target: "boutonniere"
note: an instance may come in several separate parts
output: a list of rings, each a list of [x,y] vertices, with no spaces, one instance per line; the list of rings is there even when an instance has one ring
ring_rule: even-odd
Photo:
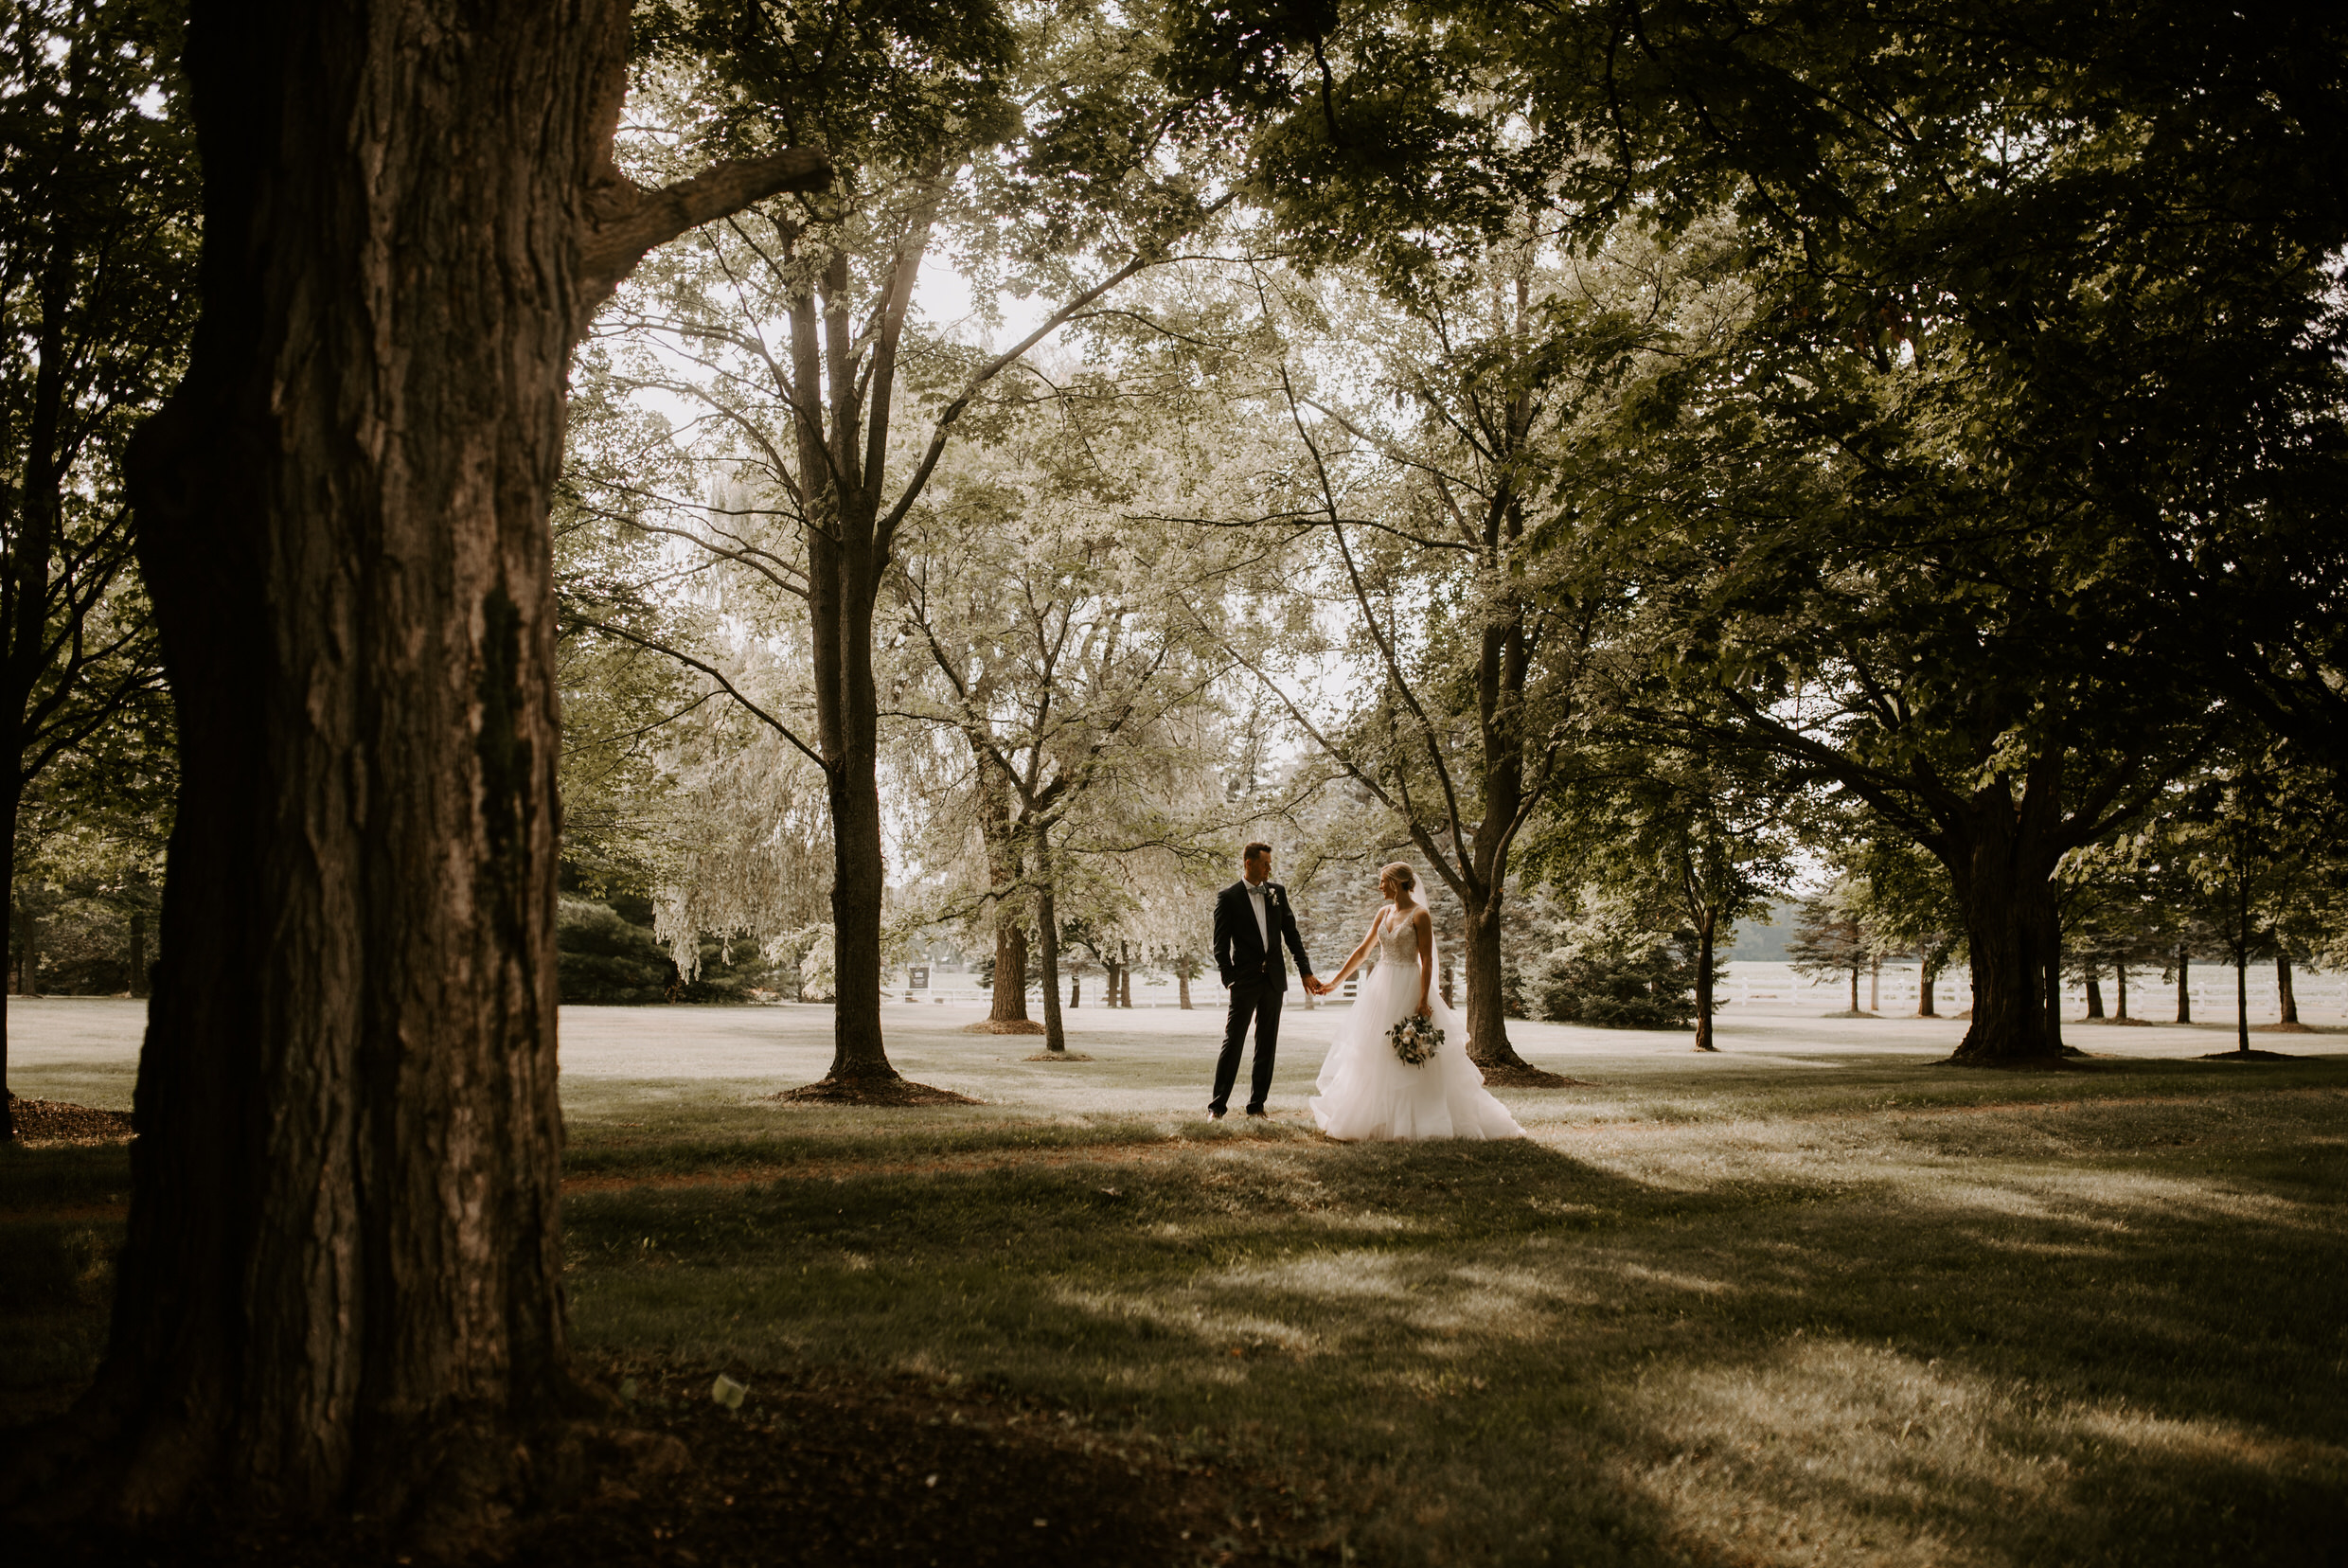
[[[1280,887],[1274,886],[1268,889],[1268,896],[1271,902],[1276,907],[1284,907],[1284,900]]]

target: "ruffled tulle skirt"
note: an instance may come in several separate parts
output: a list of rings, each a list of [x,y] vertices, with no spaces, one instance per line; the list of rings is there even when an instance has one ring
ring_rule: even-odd
[[[1445,1040],[1433,1057],[1423,1064],[1408,1065],[1396,1057],[1386,1033],[1417,1006],[1419,978],[1415,965],[1380,962],[1358,989],[1356,1001],[1338,1025],[1308,1106],[1321,1128],[1332,1137],[1346,1140],[1500,1139],[1525,1136],[1523,1129],[1484,1087],[1483,1076],[1468,1055],[1464,1017],[1431,991],[1428,1002]]]

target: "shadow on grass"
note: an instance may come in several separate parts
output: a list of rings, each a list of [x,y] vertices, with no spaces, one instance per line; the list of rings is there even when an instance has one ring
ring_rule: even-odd
[[[1211,1431],[1242,1460],[1307,1466],[1366,1514],[1353,1544],[1383,1560],[1829,1559],[2309,1562],[2348,1535],[2348,1420],[2337,1316],[2348,1157],[2337,1092],[2143,1095],[2136,1095],[1873,1114],[1830,1149],[1717,1163],[1720,1129],[1665,1114],[1635,1130],[1665,1144],[1653,1178],[1543,1145],[1340,1147],[1291,1137],[1191,1145],[1146,1165],[1106,1158],[970,1171],[867,1171],[733,1188],[599,1193],[572,1202],[570,1224],[581,1339],[752,1366],[837,1362],[1012,1386],[1163,1432]]]
[[[62,1409],[76,1381],[89,1377],[102,1349],[113,1286],[113,1258],[122,1240],[122,1209],[131,1185],[127,1146],[0,1148],[0,1428]]]
[[[1672,1074],[1516,1100],[1542,1141],[1502,1145],[1335,1146],[1287,1121],[1231,1130],[1127,1116],[1013,1116],[995,1107],[897,1113],[885,1130],[844,1116],[708,1104],[615,1112],[585,1129],[572,1168],[609,1181],[748,1172],[755,1180],[576,1192],[565,1204],[576,1336],[590,1354],[799,1375],[828,1366],[928,1379],[962,1399],[1001,1388],[1290,1484],[1366,1559],[1387,1562],[2339,1562],[2348,1529],[2348,1344],[2337,1310],[2348,1274],[2348,1102],[2336,1063],[2281,1064],[2251,1078],[2217,1063],[2141,1060],[2062,1081],[1958,1078],[1891,1059],[1826,1073]],[[0,1151],[0,1382],[18,1388],[85,1375],[103,1334],[104,1274],[127,1172],[121,1149]]]

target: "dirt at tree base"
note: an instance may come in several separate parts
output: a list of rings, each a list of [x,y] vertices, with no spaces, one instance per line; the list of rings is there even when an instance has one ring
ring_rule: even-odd
[[[2096,1062],[2122,1059],[2108,1057],[2096,1057],[2066,1047],[2062,1054],[2026,1057],[1970,1057],[1955,1056],[1940,1060],[1932,1065],[2011,1071],[2085,1072],[2101,1070]]]
[[[943,1105],[977,1105],[984,1102],[960,1094],[895,1078],[880,1079],[825,1079],[767,1096],[771,1100],[791,1103],[814,1103],[889,1107],[907,1107]]]
[[[963,1025],[961,1032],[985,1035],[1042,1035],[1048,1032],[1043,1023],[1028,1020],[993,1020],[989,1019]]]
[[[1595,1087],[1593,1083],[1554,1073],[1527,1064],[1476,1062],[1486,1087],[1546,1089],[1568,1087]]]
[[[93,1146],[129,1141],[133,1131],[130,1114],[34,1098],[21,1098],[9,1094],[9,1100],[18,1141],[27,1147],[45,1145]]]
[[[2308,1060],[2292,1054],[2256,1049],[2248,1051],[2231,1050],[2201,1055],[2197,1060],[2213,1061],[2293,1061]]]
[[[2278,1022],[2251,1026],[2251,1032],[2307,1034],[2322,1032],[2314,1026],[2297,1022]]]
[[[1028,1055],[1021,1060],[1030,1061],[1052,1062],[1088,1062],[1094,1060],[1087,1054],[1064,1051],[1055,1052],[1046,1050]]]
[[[653,1442],[681,1441],[687,1459],[675,1474],[609,1471],[582,1502],[522,1522],[502,1559],[513,1568],[819,1566],[1018,1564],[1024,1568],[1341,1562],[1342,1522],[1302,1486],[1254,1463],[1241,1468],[1145,1437],[1107,1434],[1057,1408],[977,1391],[947,1391],[908,1378],[892,1382],[836,1373],[736,1371],[751,1387],[738,1412],[712,1401],[715,1368],[635,1364],[600,1369],[606,1386],[632,1388],[627,1420]],[[309,1527],[237,1525],[181,1530],[169,1538],[62,1534],[38,1542],[33,1559],[67,1568],[142,1563],[160,1568],[394,1568],[410,1558],[380,1530],[346,1522]]]

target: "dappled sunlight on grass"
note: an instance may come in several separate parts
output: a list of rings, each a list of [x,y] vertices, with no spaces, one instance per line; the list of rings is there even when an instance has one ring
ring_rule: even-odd
[[[587,1072],[565,1066],[568,1275],[575,1339],[589,1351],[738,1367],[898,1371],[962,1391],[1006,1390],[1325,1492],[1360,1560],[1392,1564],[2295,1564],[2325,1561],[2348,1537],[2348,1059],[2237,1068],[2141,1058],[2082,1073],[1994,1076],[1932,1066],[1919,1050],[1867,1050],[1867,1025],[1836,1025],[1843,1046],[1696,1060],[1671,1042],[1536,1035],[1583,1084],[1501,1096],[1535,1136],[1511,1144],[1335,1145],[1300,1112],[1329,1015],[1291,1021],[1271,1119],[1202,1119],[1212,1020],[1082,1018],[1084,1063],[1023,1064],[1029,1042],[908,1029],[899,1066],[987,1104],[883,1111],[772,1100],[828,1060],[806,1039],[758,1044],[774,1015],[737,1010],[716,1067],[695,1075],[649,1049],[631,1078],[617,1025]],[[24,1172],[57,1203],[97,1203],[123,1189],[120,1153]],[[78,1301],[75,1256],[44,1243],[13,1254],[17,1301]],[[9,1343],[31,1359],[36,1329],[84,1361],[103,1335],[28,1317]]]
[[[2321,1063],[2248,1084],[2154,1072],[2052,1091],[1873,1061],[1792,1080],[1759,1070],[1517,1096],[1535,1139],[1505,1145],[1335,1146],[1291,1117],[1246,1125],[989,1107],[872,1119],[710,1116],[738,1132],[671,1143],[668,1172],[758,1158],[776,1180],[582,1193],[571,1211],[581,1337],[744,1363],[842,1361],[1022,1388],[1092,1414],[1308,1466],[1361,1518],[1350,1545],[1385,1562],[1697,1561],[1915,1563],[2301,1561],[2311,1540],[2348,1539],[2348,1381],[2334,1327],[2343,1271],[2343,1096]]]
[[[1796,1339],[1745,1364],[1687,1366],[1644,1376],[1610,1390],[1656,1439],[1622,1466],[1623,1477],[1665,1511],[1674,1536],[1757,1562],[2006,1562],[2054,1555],[2079,1561],[2109,1554],[2126,1561],[2152,1521],[2173,1528],[2198,1505],[2230,1524],[2242,1510],[2215,1482],[2248,1483],[2231,1494],[2276,1501],[2286,1522],[2295,1504],[2313,1519],[2326,1511],[2323,1490],[2348,1470],[2348,1452],[2329,1443],[2268,1441],[2227,1420],[2165,1418],[2109,1402],[2071,1399],[2041,1382],[2000,1383],[1968,1370],[1845,1340]],[[2242,1547],[2254,1551],[2260,1524],[2244,1518]],[[2175,1485],[2187,1470],[2199,1472],[2197,1488]]]

